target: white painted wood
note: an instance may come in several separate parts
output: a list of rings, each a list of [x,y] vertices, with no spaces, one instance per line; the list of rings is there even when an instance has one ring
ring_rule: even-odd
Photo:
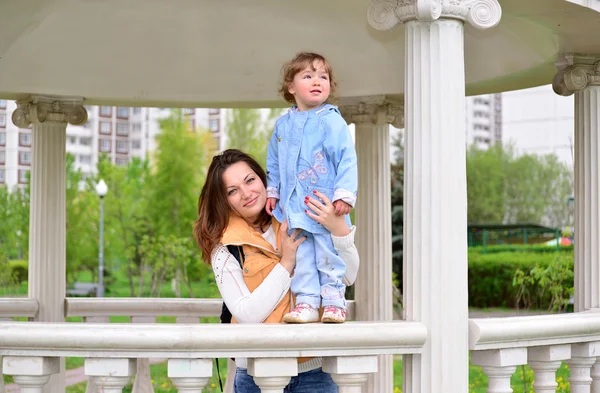
[[[396,103],[392,104],[383,97],[375,101],[366,96],[364,101],[357,100],[340,108],[347,122],[355,124],[355,142],[358,159],[359,188],[356,209],[357,238],[356,243],[361,261],[355,285],[356,311],[356,319],[362,321],[391,321],[393,317],[392,276],[392,250],[390,170],[389,139],[389,123],[401,117],[401,106]],[[391,356],[381,356],[379,360],[378,374],[369,376],[367,391],[387,392],[393,390],[393,360]]]
[[[32,318],[36,316],[38,309],[38,302],[36,299],[20,298],[0,298],[0,321],[2,318],[23,317],[27,317]]]
[[[118,358],[86,358],[84,368],[86,375],[94,377],[93,381],[96,385],[96,391],[100,393],[121,393],[123,388],[129,381],[136,371],[136,359]]]
[[[212,359],[168,359],[168,375],[180,392],[197,393],[201,393],[203,388],[208,382],[212,374]]]
[[[533,347],[528,348],[528,363],[534,372],[535,376],[534,386],[536,393],[546,393],[555,392],[558,385],[556,381],[556,372],[560,367],[563,360],[568,360],[571,356],[571,349],[570,345],[557,345],[555,346]]]
[[[58,373],[60,370],[60,359],[55,357],[25,357],[5,356],[3,360],[3,370],[4,374],[13,376],[13,380],[18,384],[22,393],[41,393],[50,379],[51,375]]]
[[[291,377],[298,375],[298,366],[297,359],[293,358],[249,358],[247,371],[249,375],[253,376],[256,384],[263,393],[283,393],[283,390],[290,381]]]
[[[65,204],[66,180],[66,164],[65,159],[67,122],[76,125],[83,125],[87,120],[87,113],[81,104],[83,99],[42,96],[32,96],[17,101],[17,107],[12,116],[13,123],[23,129],[32,124],[32,152],[30,204],[28,289],[28,298],[37,300],[39,306],[34,320],[40,322],[64,322],[64,303],[66,288],[66,208]],[[64,391],[64,359],[62,359],[60,372],[52,377],[43,390],[48,393]]]
[[[330,373],[332,378],[339,388],[339,393],[360,393],[367,390],[363,390],[363,386],[367,381],[368,374],[377,373],[378,361],[376,356],[348,356],[344,357],[330,357],[324,358],[322,368],[325,372]]]
[[[405,316],[407,320],[422,321],[428,328],[429,336],[421,356],[405,356],[403,363],[403,392],[441,392],[450,385],[455,392],[468,392],[468,353],[467,226],[465,112],[463,23],[455,20],[439,20],[434,22],[409,21],[405,25],[406,48],[405,61],[405,154],[404,219],[404,298]]]

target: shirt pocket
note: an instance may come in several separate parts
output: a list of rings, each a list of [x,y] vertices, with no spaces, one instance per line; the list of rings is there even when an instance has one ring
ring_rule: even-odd
[[[246,255],[242,269],[245,283],[251,292],[255,290],[264,280],[272,270],[277,262],[277,261],[267,256],[260,252],[257,252]]]

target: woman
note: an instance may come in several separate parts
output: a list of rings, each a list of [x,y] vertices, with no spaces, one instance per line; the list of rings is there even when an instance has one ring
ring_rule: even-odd
[[[232,323],[280,323],[285,315],[293,308],[290,286],[295,265],[296,250],[305,238],[298,238],[299,230],[289,235],[286,223],[281,224],[266,213],[266,173],[254,159],[241,151],[230,149],[214,157],[208,171],[206,181],[200,195],[198,218],[194,225],[194,234],[206,262],[212,265],[218,287],[224,301],[233,316]],[[305,198],[306,214],[331,232],[335,249],[347,265],[344,283],[351,286],[356,278],[359,262],[358,254],[354,244],[354,227],[348,228],[343,216],[336,216],[332,203],[323,195],[317,192],[314,198]],[[292,378],[284,392],[300,393],[311,392],[334,393],[338,390],[330,375],[321,371],[321,358],[298,358],[298,376]],[[252,377],[247,374],[246,359],[238,358],[234,386],[235,393],[260,393]],[[243,256],[243,266],[227,249],[227,245],[239,247]]]

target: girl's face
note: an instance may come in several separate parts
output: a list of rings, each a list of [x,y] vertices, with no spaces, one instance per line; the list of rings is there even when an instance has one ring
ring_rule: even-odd
[[[308,66],[294,76],[294,80],[288,87],[290,94],[294,95],[297,106],[300,111],[304,111],[314,109],[320,106],[329,98],[330,90],[330,78],[329,74],[326,70],[323,62],[315,60],[312,65]]]
[[[228,201],[233,211],[235,212],[250,224],[254,223],[264,208],[267,200],[265,187],[259,176],[244,162],[238,162],[228,167],[223,173],[223,181]]]

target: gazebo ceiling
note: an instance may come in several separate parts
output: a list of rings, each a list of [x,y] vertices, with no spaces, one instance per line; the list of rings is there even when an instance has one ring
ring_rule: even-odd
[[[276,92],[281,64],[302,49],[319,52],[330,58],[340,84],[339,96],[401,95],[403,91],[404,61],[404,28],[399,26],[390,31],[376,31],[368,25],[366,14],[369,0],[307,0],[300,3],[276,0],[249,1],[233,0],[29,0],[0,2],[0,98],[13,99],[30,93],[83,96],[90,105],[103,103],[152,106],[237,107],[247,106],[262,107],[283,105]],[[554,62],[559,54],[567,51],[600,54],[600,12],[572,2],[596,4],[597,0],[500,0],[503,10],[502,22],[495,28],[481,32],[467,25],[465,43],[467,94],[476,94],[518,89],[550,83],[555,72]]]

